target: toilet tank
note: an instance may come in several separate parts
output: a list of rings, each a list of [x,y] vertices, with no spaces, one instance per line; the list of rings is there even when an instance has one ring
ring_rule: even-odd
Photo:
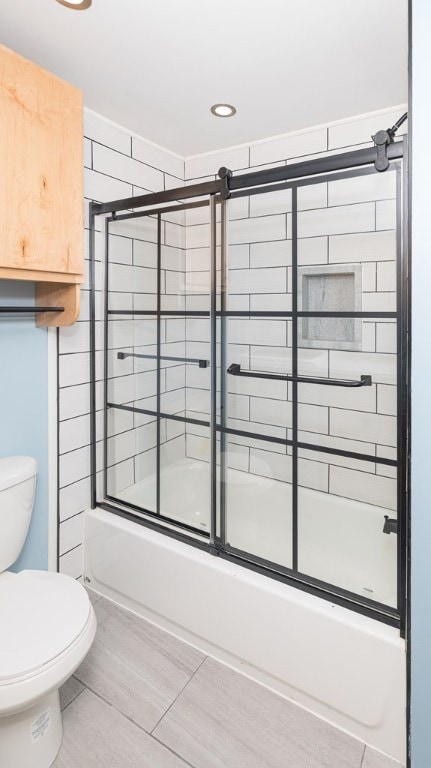
[[[35,493],[37,471],[38,467],[35,459],[27,456],[14,456],[0,459],[0,573],[6,570],[17,560],[25,542],[31,519]]]

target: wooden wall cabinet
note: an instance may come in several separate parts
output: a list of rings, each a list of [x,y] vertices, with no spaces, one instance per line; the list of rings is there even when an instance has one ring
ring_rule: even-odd
[[[84,259],[83,186],[83,100],[81,91],[6,48],[0,45],[0,279],[27,280],[36,281],[36,303],[40,306],[63,306],[66,310],[61,313],[42,313],[37,316],[37,324],[44,326],[60,326],[73,324],[79,315],[80,284],[83,280]]]

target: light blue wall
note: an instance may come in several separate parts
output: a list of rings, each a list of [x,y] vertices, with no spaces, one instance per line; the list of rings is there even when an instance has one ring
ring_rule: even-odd
[[[411,655],[412,663],[411,714],[411,744],[412,768],[430,768],[431,764],[431,148],[431,0],[413,0],[412,91],[412,131],[413,143],[412,176],[413,193],[412,202],[412,453],[412,550]]]
[[[47,330],[36,328],[34,316],[23,319],[0,316],[0,457],[23,454],[35,457],[39,465],[35,505],[29,533],[22,554],[12,570],[27,568],[46,569],[48,564],[48,386],[47,363],[48,357]],[[0,281],[0,305],[34,305],[34,284],[25,282]]]

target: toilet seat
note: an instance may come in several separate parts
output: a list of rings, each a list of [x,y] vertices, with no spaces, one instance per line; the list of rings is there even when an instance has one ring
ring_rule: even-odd
[[[37,571],[23,571],[17,574],[6,572],[0,575],[0,718],[22,710],[30,706],[42,696],[59,688],[73,673],[82,661],[92,644],[96,630],[96,617],[87,593],[81,583],[66,575]]]
[[[71,646],[84,629],[89,617],[91,605],[87,594],[80,583],[64,575],[40,571],[22,571],[13,577],[3,580],[0,575],[0,612],[2,628],[0,634],[0,686],[26,678],[52,662]]]

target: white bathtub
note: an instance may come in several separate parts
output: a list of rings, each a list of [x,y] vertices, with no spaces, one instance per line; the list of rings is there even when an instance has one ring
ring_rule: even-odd
[[[383,533],[384,515],[391,514],[388,509],[301,487],[298,491],[298,569],[308,575],[390,606],[396,606],[397,582],[397,535]],[[229,468],[227,474],[226,540],[234,547],[278,564],[291,567],[292,541],[292,485],[268,477],[269,467],[261,460],[260,475]],[[188,458],[182,458],[162,470],[161,495],[161,513],[180,522],[190,524],[199,529],[209,531],[209,499],[210,477],[208,463]],[[156,480],[152,474],[144,480],[122,490],[118,495],[119,499],[150,509],[154,507]]]
[[[285,696],[384,753],[403,763],[405,754],[405,648],[397,630],[216,557],[103,510],[97,509],[86,512],[85,571],[92,588]]]

